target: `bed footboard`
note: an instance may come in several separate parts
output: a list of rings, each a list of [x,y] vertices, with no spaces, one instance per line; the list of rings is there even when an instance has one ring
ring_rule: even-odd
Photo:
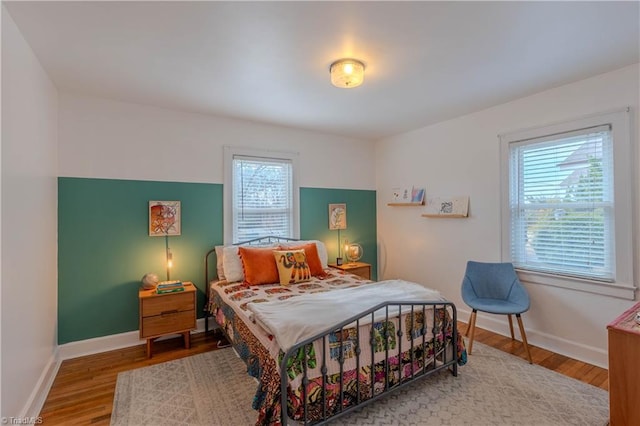
[[[285,425],[292,420],[305,424],[323,424],[374,401],[421,378],[447,368],[456,376],[459,358],[456,306],[452,303],[444,301],[410,302],[399,301],[383,303],[350,318],[310,338],[298,343],[280,356],[280,404],[281,424]]]

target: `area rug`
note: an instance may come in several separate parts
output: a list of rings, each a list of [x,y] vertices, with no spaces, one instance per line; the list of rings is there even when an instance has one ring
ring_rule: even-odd
[[[466,366],[458,368],[458,377],[454,377],[446,370],[424,379],[391,394],[370,405],[333,421],[332,425],[472,425],[476,426],[511,425],[551,426],[562,425],[606,425],[608,420],[608,392],[556,373],[480,343],[474,343],[474,352]],[[243,362],[228,348],[118,374],[111,421],[113,426],[160,425],[203,425],[246,426],[255,424],[257,413],[250,407],[257,383],[246,374]]]

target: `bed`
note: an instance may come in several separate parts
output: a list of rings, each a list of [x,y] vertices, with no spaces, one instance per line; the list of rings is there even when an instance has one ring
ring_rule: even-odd
[[[455,326],[457,318],[456,307],[437,292],[417,284],[399,280],[373,282],[327,266],[326,249],[321,241],[297,241],[267,237],[234,246],[216,247],[205,255],[205,273],[208,281],[212,253],[218,254],[216,266],[218,278],[209,282],[206,321],[206,329],[211,316],[247,366],[247,372],[259,381],[252,405],[257,411],[257,425],[310,424],[321,424],[352,411],[416,380],[447,368],[456,377],[458,365],[466,363],[466,354],[461,337]],[[276,262],[293,264],[300,251],[307,255],[301,258],[311,267],[306,272],[294,267],[277,277],[284,281],[272,282],[274,277],[262,277],[269,254]],[[262,263],[253,256],[256,251],[261,255]]]

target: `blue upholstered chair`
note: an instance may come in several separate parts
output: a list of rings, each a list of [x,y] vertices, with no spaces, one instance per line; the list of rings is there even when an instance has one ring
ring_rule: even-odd
[[[508,316],[511,336],[515,341],[512,319],[512,315],[516,315],[522,340],[529,362],[533,363],[531,357],[522,320],[520,315],[530,308],[530,299],[526,290],[520,281],[511,263],[485,263],[468,261],[461,291],[463,300],[472,310],[468,326],[465,335],[469,337],[468,353],[471,355],[475,329],[477,311]]]

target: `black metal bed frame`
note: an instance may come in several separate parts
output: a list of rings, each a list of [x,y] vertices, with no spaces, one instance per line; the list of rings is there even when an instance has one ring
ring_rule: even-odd
[[[286,370],[290,358],[304,354],[302,377],[303,424],[324,424],[375,401],[388,394],[404,387],[418,379],[431,375],[445,368],[450,368],[453,376],[457,376],[458,359],[457,346],[457,313],[455,305],[451,302],[435,302],[393,301],[380,304],[341,322],[312,337],[300,342],[287,351],[280,364],[281,392],[281,424],[285,426],[288,420],[287,406],[289,378]],[[384,390],[376,394],[374,390],[374,347],[373,326],[369,342],[369,348],[371,356],[370,367],[371,372],[369,393],[370,397],[360,401],[361,389],[358,374],[362,365],[359,359],[364,349],[359,347],[360,337],[360,322],[366,320],[374,324],[374,313],[384,309],[384,321],[389,322],[389,307],[398,307],[398,329],[396,333],[398,337],[398,357],[402,352],[402,338],[404,334],[401,321],[403,306],[411,313],[411,328],[409,332],[411,339],[408,349],[414,348],[417,340],[423,348],[440,333],[444,333],[448,326],[452,326],[450,349],[445,338],[443,348],[438,354],[434,353],[432,361],[427,362],[424,349],[422,353],[422,367],[419,372],[414,371],[414,352],[411,350],[411,375],[402,379],[402,368],[399,369],[400,381],[390,386],[389,379],[389,363],[385,362]],[[321,370],[322,374],[322,417],[318,419],[308,419],[308,409],[307,386],[309,382],[307,359],[309,351],[304,347],[312,344],[318,340],[322,348]],[[326,397],[327,372],[326,361],[326,346],[329,335],[338,332],[340,353],[338,359],[340,366],[339,378],[340,384],[339,400],[336,413],[328,413]],[[354,327],[357,334],[355,339],[356,369],[356,403],[344,408],[344,358],[342,340],[342,332],[347,326]],[[414,315],[417,306],[422,313],[423,325],[420,336],[416,339],[411,331],[414,327]],[[427,306],[433,311],[432,338],[427,341]],[[438,309],[449,309],[450,316],[445,316],[440,326],[436,329]],[[389,345],[385,344],[385,361],[389,360]],[[383,336],[385,340],[390,337],[385,329]],[[376,321],[383,321],[379,317]]]
[[[304,353],[302,375],[303,425],[315,424],[321,425],[371,403],[422,378],[438,372],[449,367],[453,376],[457,376],[458,359],[457,346],[458,337],[457,324],[457,313],[455,305],[448,301],[388,301],[368,309],[326,329],[322,332],[296,344],[285,353],[279,367],[280,376],[281,422],[283,426],[288,425],[288,395],[289,377],[287,371],[287,366],[290,359]],[[360,324],[365,322],[373,324],[375,320],[388,322],[390,318],[398,317],[398,328],[396,332],[398,345],[398,358],[402,353],[402,338],[407,331],[403,331],[401,318],[403,314],[411,313],[411,327],[408,331],[411,338],[408,347],[411,353],[411,374],[407,377],[402,378],[402,368],[399,369],[400,380],[392,385],[389,380],[389,363],[385,362],[384,389],[376,394],[374,390],[374,347],[373,326],[369,340],[369,348],[360,348]],[[356,326],[356,345],[355,350],[357,379],[361,366],[361,355],[363,350],[369,350],[371,355],[370,367],[371,371],[369,397],[361,400],[360,379],[356,381],[356,403],[345,407],[343,383],[344,376],[343,329]],[[322,381],[322,415],[320,419],[308,419],[308,408],[307,387],[309,382],[308,373],[308,351],[301,349],[320,341],[322,349],[321,365]],[[340,336],[339,345],[340,350],[338,359],[340,387],[338,404],[334,413],[328,413],[326,398],[327,371],[326,348],[329,335],[336,332]],[[435,340],[439,333],[444,333],[450,325],[452,331],[450,344],[445,337],[443,347],[440,352],[433,354],[433,359],[427,362],[424,349],[433,339],[435,352]],[[208,307],[211,296],[209,288],[209,261],[211,254],[215,252],[215,247],[205,254],[205,281],[207,288],[205,310],[205,332],[209,330],[208,321],[210,314]],[[233,245],[263,245],[281,241],[298,241],[295,239],[272,236],[267,236],[239,243]],[[417,339],[411,332],[414,328],[414,314],[422,311],[423,326]],[[414,371],[414,350],[417,345],[422,345],[422,366],[418,371]],[[431,339],[427,339],[427,308],[433,312],[432,318]],[[449,315],[445,315],[438,328],[437,314],[440,309],[448,310]],[[389,361],[389,345],[385,343],[385,361]],[[391,337],[385,328],[383,335],[385,341]],[[381,309],[384,313],[383,320],[380,316]],[[390,308],[396,313],[389,315]],[[221,330],[227,338],[225,330]]]

